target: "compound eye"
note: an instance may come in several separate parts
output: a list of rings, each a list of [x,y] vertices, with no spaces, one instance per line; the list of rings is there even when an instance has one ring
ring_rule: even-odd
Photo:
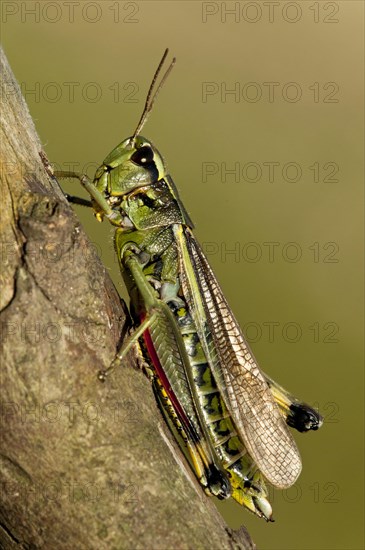
[[[143,146],[135,151],[131,157],[131,160],[135,163],[140,166],[145,166],[149,164],[153,161],[153,157],[154,155],[152,149],[148,146]]]

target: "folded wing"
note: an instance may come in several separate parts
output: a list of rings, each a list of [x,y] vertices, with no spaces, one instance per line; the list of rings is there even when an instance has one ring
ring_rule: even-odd
[[[217,383],[240,436],[258,467],[271,484],[279,488],[289,487],[295,482],[301,470],[301,461],[297,447],[283,419],[264,378],[234,316],[230,309],[212,270],[200,246],[189,229],[180,225],[175,225],[174,230],[179,252],[181,287],[195,323],[200,338]]]

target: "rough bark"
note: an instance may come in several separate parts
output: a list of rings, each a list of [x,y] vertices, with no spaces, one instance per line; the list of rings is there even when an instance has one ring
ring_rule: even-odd
[[[108,276],[64,197],[48,176],[40,159],[41,145],[29,113],[3,53],[1,53],[1,357],[0,544],[1,548],[156,549],[196,549],[253,548],[253,544],[245,529],[235,533],[228,529],[213,504],[197,484],[169,433],[157,408],[148,380],[130,363],[116,372],[103,384],[97,380],[97,372],[110,363],[122,334],[126,332],[126,310]]]

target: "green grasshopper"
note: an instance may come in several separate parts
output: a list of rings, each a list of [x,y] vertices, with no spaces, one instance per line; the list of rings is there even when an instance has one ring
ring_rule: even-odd
[[[278,488],[287,488],[295,482],[301,470],[300,454],[286,424],[302,432],[320,428],[322,417],[306,404],[302,403],[261,372],[200,246],[193,235],[193,225],[180,199],[172,178],[167,173],[162,156],[151,142],[139,135],[157,96],[175,62],[175,57],[168,67],[155,91],[156,83],[167,55],[166,49],[152,80],[142,115],[133,135],[120,143],[105,159],[91,182],[87,176],[73,172],[54,172],[56,177],[77,178],[90,195],[91,201],[69,197],[70,201],[93,207],[97,220],[102,221],[105,217],[116,228],[114,240],[122,274],[131,300],[131,313],[135,328],[128,340],[118,352],[110,367],[98,376],[103,380],[119,364],[134,345],[147,363],[146,371],[151,380],[158,401],[167,418],[171,420],[187,447],[195,473],[207,493],[222,499],[231,497],[260,517],[271,520],[272,516],[265,480]]]

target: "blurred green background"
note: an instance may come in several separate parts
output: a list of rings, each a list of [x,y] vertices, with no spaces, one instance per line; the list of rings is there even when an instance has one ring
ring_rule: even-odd
[[[2,31],[4,48],[25,96],[49,159],[65,170],[71,162],[78,171],[88,169],[90,176],[115,145],[132,133],[139,118],[150,79],[166,46],[178,61],[160,96],[142,135],[150,138],[164,155],[210,261],[263,369],[306,401],[319,407],[327,419],[321,431],[296,437],[303,459],[303,472],[296,486],[285,492],[276,491],[272,497],[276,523],[267,525],[233,503],[216,503],[232,528],[245,524],[260,550],[303,550],[362,549],[363,497],[363,186],[363,3],[358,1],[322,2],[108,2],[42,2],[2,2]],[[106,224],[98,224],[88,210],[76,210],[119,290],[123,293],[112,244],[112,229]],[[77,184],[65,183],[67,191],[78,190]]]

